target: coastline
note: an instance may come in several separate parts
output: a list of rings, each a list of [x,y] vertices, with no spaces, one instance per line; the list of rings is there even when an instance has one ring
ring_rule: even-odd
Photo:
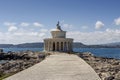
[[[45,59],[45,58],[47,54],[46,54],[42,52],[38,52],[28,51],[25,51],[21,52],[13,52],[3,53],[5,52],[1,53],[0,54],[0,61],[2,61],[2,63],[0,63],[0,80],[1,80],[12,75],[28,68],[40,62]]]
[[[120,80],[120,59],[109,58],[105,57],[99,57],[95,56],[90,52],[85,52],[83,53],[77,53],[77,55],[87,62],[95,71],[99,76],[102,80],[114,80],[112,79],[116,80]]]
[[[6,53],[0,53],[0,58],[1,56],[5,58],[4,59],[4,60],[8,60],[4,63],[1,63],[0,66],[0,80],[1,80],[16,73],[28,68],[40,62],[45,59],[45,57],[51,54],[52,53],[47,52],[49,53],[39,52],[28,51],[25,51],[21,52],[12,52]],[[76,53],[76,52],[71,53],[77,55],[80,57],[88,63],[96,72],[100,77],[103,80],[113,80],[111,79],[119,80],[120,78],[120,60],[118,59],[111,58],[99,57],[93,55],[93,54],[89,52],[79,53],[81,52]],[[53,52],[52,54],[54,54]],[[4,54],[4,56],[2,55]],[[1,57],[0,59],[2,59]]]

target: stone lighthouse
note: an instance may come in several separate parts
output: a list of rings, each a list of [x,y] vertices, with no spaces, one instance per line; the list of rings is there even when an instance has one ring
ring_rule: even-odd
[[[71,38],[66,38],[66,31],[64,31],[62,30],[60,24],[59,26],[59,21],[56,26],[56,29],[53,31],[51,31],[52,38],[48,38],[44,39],[44,51],[52,51],[65,52],[71,52],[74,50],[72,49],[73,39]]]

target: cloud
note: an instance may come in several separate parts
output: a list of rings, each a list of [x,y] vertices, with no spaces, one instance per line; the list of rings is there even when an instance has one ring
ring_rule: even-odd
[[[69,29],[67,28],[72,28],[72,25],[70,24],[63,24],[63,27]]]
[[[40,29],[40,32],[47,32],[49,30],[45,29]]]
[[[44,37],[45,35],[45,33],[41,33],[40,32],[39,37]]]
[[[8,29],[9,32],[16,31],[18,28],[15,26],[10,26]]]
[[[27,30],[21,31],[23,30],[17,30],[17,31],[2,33],[4,32],[0,32],[0,43],[4,44],[8,44],[6,43],[11,44],[16,44],[25,43],[38,42],[43,42],[44,37],[45,38],[48,38],[47,34],[48,36],[47,32],[38,32],[34,31],[32,32]]]
[[[34,22],[33,25],[37,27],[43,27],[43,24],[36,22]]]
[[[49,33],[47,29],[41,29],[38,31],[31,31],[27,29],[19,29],[15,26],[11,26],[10,28],[9,26],[9,32],[0,32],[0,43],[12,43],[17,44],[29,42],[43,42],[44,37],[45,38],[47,38],[51,37],[50,32]],[[74,42],[81,42],[85,44],[100,44],[105,43],[116,42],[120,42],[120,29],[114,29],[116,30],[111,29],[107,29],[104,31],[100,31],[88,32],[72,31],[68,31],[67,33],[67,37],[69,38],[73,38],[74,40]]]
[[[104,25],[104,23],[100,21],[97,21],[95,25],[95,29],[101,29]]]
[[[23,22],[19,25],[26,27],[30,25],[29,23]]]
[[[116,25],[120,25],[120,17],[116,19],[115,18],[114,22]]]
[[[106,31],[101,31],[87,32],[73,31],[67,33],[67,37],[73,38],[74,40],[74,42],[81,42],[87,44],[100,44],[107,43],[116,42],[120,42],[120,30],[115,29],[117,30],[109,29],[104,30]]]
[[[13,22],[12,22],[4,22],[3,24],[6,26],[13,26],[17,24]]]
[[[88,26],[83,26],[80,28],[84,29],[88,29]]]
[[[16,23],[14,23],[4,22],[4,26],[8,26],[3,28],[7,29],[7,31],[4,31],[0,32],[0,43],[3,44],[8,44],[6,43],[11,44],[18,44],[22,43],[35,42],[43,42],[44,37],[45,38],[47,38],[50,36],[47,36],[51,33],[48,33],[48,29],[46,29],[42,27],[44,25],[39,23],[34,22],[31,23],[21,22],[20,24]],[[34,26],[39,26],[37,27],[20,27],[23,26],[33,26],[33,23],[34,23]]]
[[[7,24],[8,31],[6,32],[0,32],[0,43],[3,43],[1,44],[6,43],[6,44],[8,43],[12,43],[17,44],[29,42],[43,42],[44,37],[45,38],[47,38],[51,37],[50,32],[50,30],[49,30],[44,27],[45,28],[41,27],[40,28],[38,27],[25,27],[27,28],[23,27],[21,27],[19,26],[23,23],[19,24],[15,23],[17,24]],[[105,43],[116,42],[120,42],[120,29],[106,29],[105,31],[101,31],[85,32],[81,32],[78,30],[74,31],[76,30],[71,30],[73,29],[73,26],[69,24],[62,24],[64,25],[63,28],[66,28],[68,32],[67,33],[67,37],[69,38],[73,38],[74,40],[74,42],[81,42],[87,44],[98,44]],[[99,26],[102,23],[102,26],[104,26],[104,25],[101,21],[101,23],[99,23]],[[34,25],[32,24],[37,22],[35,22],[31,23],[28,24]],[[68,29],[69,28],[71,29],[69,32]],[[98,23],[96,21],[97,25],[98,25]],[[53,30],[52,28],[51,30]]]
[[[69,31],[73,29],[73,25],[64,23],[64,25],[63,23],[61,27],[64,31],[65,30]]]

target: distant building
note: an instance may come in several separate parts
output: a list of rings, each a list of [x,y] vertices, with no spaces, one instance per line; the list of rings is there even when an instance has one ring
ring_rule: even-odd
[[[57,26],[56,30],[52,31],[51,30],[52,38],[50,38],[44,39],[44,51],[53,51],[66,52],[71,52],[74,50],[72,49],[73,39],[71,38],[66,38],[66,31],[64,31],[62,30],[60,24],[59,26],[59,21],[56,26]]]

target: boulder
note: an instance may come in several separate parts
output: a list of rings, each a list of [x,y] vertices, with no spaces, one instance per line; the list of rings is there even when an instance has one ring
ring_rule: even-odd
[[[114,76],[110,76],[108,77],[107,77],[103,80],[111,80],[115,79]]]
[[[115,73],[115,78],[120,79],[120,70],[116,75]]]

